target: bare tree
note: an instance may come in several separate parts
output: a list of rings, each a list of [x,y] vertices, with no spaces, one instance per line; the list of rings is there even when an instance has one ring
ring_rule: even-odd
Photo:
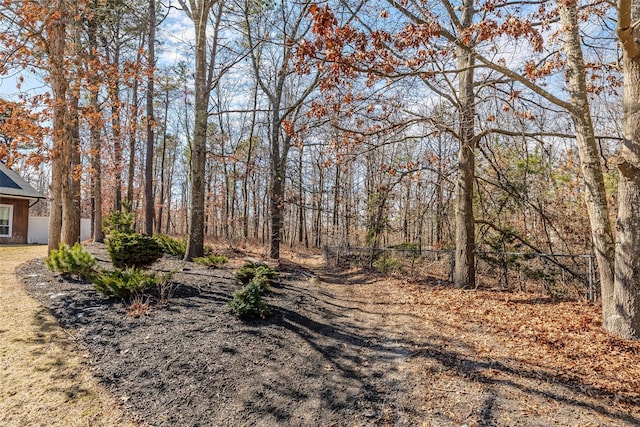
[[[638,272],[638,254],[640,254],[640,47],[637,40],[637,24],[640,19],[640,2],[636,0],[620,0],[617,5],[618,19],[617,35],[623,50],[624,89],[623,100],[624,113],[623,120],[623,134],[624,138],[619,156],[616,161],[620,175],[618,187],[618,214],[616,227],[615,258],[614,311],[607,319],[606,326],[609,331],[627,339],[640,339],[640,278]]]
[[[318,74],[314,77],[303,77],[294,72],[292,62],[295,45],[300,42],[310,29],[310,23],[307,18],[308,11],[311,1],[291,2],[281,1],[270,6],[256,9],[254,2],[246,2],[244,11],[246,38],[249,43],[254,76],[267,99],[269,115],[269,125],[268,136],[270,147],[271,174],[270,179],[270,257],[277,260],[280,256],[280,249],[285,197],[285,185],[287,177],[287,159],[296,128],[296,122],[302,117],[301,112],[304,103],[314,91],[318,82]]]

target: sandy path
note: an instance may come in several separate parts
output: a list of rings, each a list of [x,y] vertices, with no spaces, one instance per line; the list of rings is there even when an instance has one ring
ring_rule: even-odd
[[[117,426],[126,425],[121,412],[94,379],[91,372],[83,362],[87,352],[69,334],[62,329],[48,311],[26,293],[14,274],[15,268],[28,260],[46,255],[46,246],[0,246],[0,426]]]

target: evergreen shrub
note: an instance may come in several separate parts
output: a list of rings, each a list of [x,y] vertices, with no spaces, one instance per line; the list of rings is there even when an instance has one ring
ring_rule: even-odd
[[[217,268],[228,263],[228,258],[222,255],[210,254],[206,256],[194,258],[193,260],[195,263],[209,267]]]
[[[133,214],[129,212],[116,210],[111,212],[108,216],[103,219],[103,228],[105,235],[109,235],[113,233],[118,233],[133,234],[134,232],[133,223],[134,225],[134,218]]]
[[[72,248],[62,242],[57,250],[52,250],[50,255],[45,260],[45,264],[50,271],[59,273],[63,275],[74,276],[85,278],[91,276],[95,269],[97,262],[93,255],[87,251],[77,242]]]
[[[104,270],[93,275],[92,281],[96,290],[106,296],[114,296],[124,300],[140,294],[146,290],[152,288],[157,288],[168,279],[164,277],[160,278],[154,273],[147,272],[134,268],[128,268],[123,270],[117,269],[113,271]]]
[[[274,280],[278,277],[278,273],[272,268],[265,264],[261,263],[248,263],[241,267],[234,277],[241,282],[246,285],[254,278],[260,276],[264,276],[270,281]]]
[[[373,268],[377,271],[381,273],[402,273],[402,263],[400,259],[395,257],[384,256],[377,259],[373,264]]]
[[[260,318],[264,318],[270,314],[270,309],[268,305],[264,300],[264,291],[260,284],[255,281],[252,281],[242,289],[234,292],[233,295],[233,299],[229,304],[232,312],[241,318],[246,319],[259,317]]]
[[[175,239],[169,236],[163,234],[159,234],[154,236],[154,238],[165,253],[176,256],[181,258],[185,256],[187,242],[186,239]]]
[[[159,259],[163,252],[161,247],[155,239],[147,235],[136,233],[129,234],[117,232],[110,235],[107,240],[107,249],[113,264],[117,268],[136,267],[140,267],[148,265]]]

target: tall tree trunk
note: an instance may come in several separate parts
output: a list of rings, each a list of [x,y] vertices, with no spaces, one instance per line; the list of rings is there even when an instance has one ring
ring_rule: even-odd
[[[253,211],[254,215],[253,226],[253,239],[257,241],[260,237],[260,226],[261,214],[262,210],[258,208],[259,199],[258,196],[259,195],[256,175],[254,174],[252,189],[253,201]]]
[[[101,135],[101,128],[102,124],[99,100],[100,82],[99,76],[95,73],[91,73],[89,77],[90,87],[90,95],[89,104],[91,111],[89,122],[90,136],[90,153],[91,171],[90,175],[91,189],[91,217],[92,237],[94,242],[104,242],[104,235],[102,225],[102,194]],[[95,17],[88,20],[88,39],[89,49],[92,53],[98,49],[96,30],[97,26]],[[93,0],[92,7],[94,11],[98,9],[99,5],[97,0]]]
[[[93,119],[90,128],[91,165],[92,222],[92,234],[94,242],[103,242],[104,236],[102,225],[102,188],[101,173],[102,175],[101,159],[100,124],[94,121],[97,119]],[[91,94],[91,98],[90,102],[94,112],[99,111],[97,91]]]
[[[623,48],[624,91],[623,96],[623,144],[617,163],[620,174],[618,188],[618,214],[616,226],[615,257],[614,313],[606,319],[605,325],[608,331],[627,339],[640,339],[640,270],[637,265],[640,254],[640,51],[632,23],[640,20],[640,0],[618,0],[618,36]]]
[[[306,229],[305,218],[304,214],[306,201],[303,190],[303,147],[300,147],[299,151],[298,172],[298,215],[298,222],[297,239],[299,243],[303,242]]]
[[[66,182],[66,192],[63,184],[62,213],[63,211],[62,233],[61,238],[63,242],[71,246],[80,241],[80,173],[79,120],[78,99],[74,94],[69,97],[68,118],[68,122],[66,128],[67,138],[63,151],[63,157],[67,167],[67,174],[62,177]],[[70,92],[74,93],[79,89],[73,88]]]
[[[146,129],[146,136],[145,175],[145,233],[149,235],[153,235],[154,208],[153,179],[153,152],[155,135],[154,128],[154,108],[153,104],[154,96],[155,56],[156,7],[155,0],[149,0],[148,23],[148,63],[146,105],[147,110]]]
[[[334,241],[338,241],[339,229],[339,214],[341,195],[341,170],[342,166],[340,164],[336,164],[335,167],[334,192],[333,205],[333,212],[332,225],[333,231]]]
[[[278,139],[277,136],[274,142],[272,139],[271,157],[272,155],[271,168],[271,181],[270,214],[271,225],[270,232],[270,258],[275,259],[279,259],[280,255],[281,234],[284,206],[284,184],[285,174],[284,165],[281,160]],[[276,128],[275,132],[280,132]]]
[[[165,232],[166,234],[170,234],[170,228],[172,219],[172,192],[170,189],[167,193],[166,202],[167,208]],[[167,188],[172,189],[173,185],[174,166],[176,161],[177,149],[174,147],[172,152],[170,164]]]
[[[257,111],[257,100],[258,84],[255,80],[253,90],[252,113],[250,130],[248,142],[245,171],[243,179],[242,193],[243,203],[243,215],[242,222],[243,238],[246,242],[249,236],[249,178],[252,171],[252,160],[256,121]],[[254,211],[254,215],[257,216],[257,212]]]
[[[578,6],[576,0],[570,0],[559,3],[560,18],[564,29],[564,48],[569,69],[568,80],[572,116],[574,121],[583,177],[585,185],[585,199],[591,226],[592,239],[599,271],[603,312],[603,319],[606,329],[609,317],[615,314],[614,299],[614,268],[615,248],[602,170],[598,148],[595,137],[587,95],[586,76],[578,23]]]
[[[80,39],[79,29],[75,28],[74,35],[74,77],[69,104],[70,120],[68,124],[71,139],[70,140],[68,158],[70,172],[68,176],[69,178],[69,208],[66,214],[63,206],[63,240],[67,240],[71,245],[80,242],[81,219],[81,185],[82,169],[80,147],[80,114],[79,99],[81,88],[83,84],[81,73],[82,64],[80,59],[83,54],[81,49],[82,43]],[[76,5],[74,12],[75,19],[73,21],[76,27],[80,26],[78,18],[81,14]],[[69,222],[66,226],[64,222]]]
[[[237,217],[237,183],[238,177],[237,162],[234,161],[232,165],[231,178],[232,183],[231,188],[231,193],[230,210],[231,208],[230,217],[231,222],[230,227],[231,237],[236,239],[237,235],[237,223],[236,225]]]
[[[109,86],[109,95],[111,102],[111,131],[113,140],[114,156],[114,172],[115,176],[114,183],[115,187],[114,192],[114,210],[118,211],[122,211],[122,165],[123,155],[121,135],[121,107],[119,83],[119,68],[120,48],[117,44],[113,56],[113,65],[115,69],[114,76]]]
[[[165,105],[163,122],[162,149],[160,167],[160,185],[158,203],[158,211],[156,221],[156,232],[161,234],[162,229],[165,199],[165,173],[167,132],[169,100],[169,86],[167,85],[165,92]]]
[[[434,235],[431,239],[430,245],[436,244],[438,247],[442,246],[444,239],[444,231],[443,233],[444,226],[443,222],[445,214],[444,191],[443,187],[445,182],[442,175],[444,175],[442,138],[438,137],[438,154],[439,158],[437,164],[435,184],[436,197],[435,210],[435,230]],[[434,231],[432,227],[431,229],[432,233]]]
[[[460,122],[460,146],[458,156],[458,174],[456,184],[456,208],[455,212],[456,228],[456,234],[455,265],[453,278],[455,286],[460,287],[475,286],[475,230],[473,206],[473,200],[475,168],[475,126],[474,122],[475,112],[474,80],[474,56],[472,51],[459,47],[457,51],[459,90],[458,103]],[[474,4],[473,0],[463,0],[461,25],[463,30],[471,26]]]
[[[132,88],[132,98],[131,105],[129,109],[131,118],[129,128],[129,148],[128,170],[127,177],[127,191],[126,198],[128,206],[132,206],[134,197],[134,186],[136,159],[136,141],[138,133],[138,111],[139,113],[138,101],[139,73],[138,75],[137,71],[133,77]],[[136,64],[139,65],[141,61],[141,54],[139,49],[136,59]],[[142,46],[143,42],[141,40],[140,45]]]
[[[322,235],[322,213],[323,199],[324,179],[324,175],[323,166],[320,160],[318,160],[318,185],[317,190],[312,197],[314,201],[314,223],[313,227],[314,235],[314,247],[319,248],[323,244]]]
[[[53,131],[51,197],[51,207],[48,242],[48,251],[57,250],[61,242],[63,211],[62,199],[65,189],[68,175],[67,165],[64,158],[63,150],[68,142],[68,122],[66,97],[67,87],[67,82],[64,70],[64,60],[66,31],[64,1],[58,0],[54,4],[58,17],[50,20],[46,29],[49,40],[50,81],[53,98]],[[55,12],[51,16],[56,16]]]
[[[203,10],[197,9],[192,11],[196,35],[196,53],[195,92],[195,119],[193,145],[191,160],[191,196],[189,218],[189,231],[186,251],[184,259],[189,261],[196,257],[203,256],[204,251],[205,167],[206,160],[205,156],[208,122],[208,100],[210,91],[207,85],[207,78],[206,74],[207,68],[206,31],[209,9]]]
[[[229,166],[227,160],[225,139],[223,135],[221,145],[222,170],[224,177],[224,205],[222,223],[223,231],[223,235],[227,240],[231,238],[230,226],[232,214],[231,194],[232,178],[228,168]],[[223,130],[222,125],[219,130]]]

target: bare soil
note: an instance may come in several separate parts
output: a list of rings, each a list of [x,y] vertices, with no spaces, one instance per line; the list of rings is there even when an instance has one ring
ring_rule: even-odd
[[[620,341],[607,336],[599,329],[597,308],[581,302],[545,300],[538,295],[456,290],[435,279],[416,280],[378,277],[355,270],[341,270],[322,267],[317,256],[280,263],[280,280],[267,298],[274,315],[264,320],[242,321],[232,315],[227,305],[238,286],[233,279],[235,269],[242,264],[242,253],[223,269],[212,270],[165,256],[153,269],[175,272],[160,301],[155,295],[136,301],[138,307],[152,307],[146,314],[132,318],[130,304],[102,297],[89,284],[66,280],[49,274],[39,259],[19,268],[28,292],[53,314],[69,336],[82,343],[89,353],[86,363],[111,396],[121,402],[132,419],[141,425],[166,426],[585,426],[640,426],[640,344]],[[104,266],[108,266],[104,245],[89,245]]]

